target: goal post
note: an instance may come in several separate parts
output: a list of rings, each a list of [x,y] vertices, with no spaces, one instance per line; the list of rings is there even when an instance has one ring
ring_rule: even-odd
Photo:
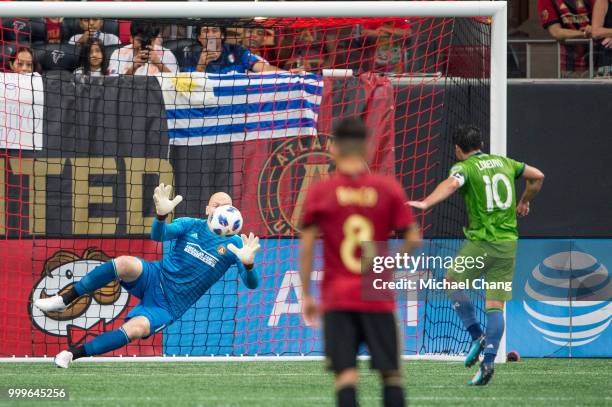
[[[413,199],[422,199],[441,179],[452,159],[448,132],[456,123],[474,121],[489,133],[488,146],[492,154],[506,155],[507,9],[506,1],[224,2],[0,2],[0,18],[87,17],[157,21],[191,28],[203,20],[225,28],[278,30],[277,41],[270,49],[275,61],[302,63],[309,56],[318,63],[308,73],[288,74],[289,68],[255,75],[237,74],[229,82],[220,75],[197,72],[159,75],[156,79],[115,77],[91,80],[59,70],[35,77],[23,90],[44,95],[44,102],[32,96],[32,104],[44,103],[43,148],[35,143],[20,150],[0,136],[0,183],[0,252],[11,260],[0,266],[0,304],[12,302],[18,290],[3,289],[32,279],[25,305],[10,306],[18,310],[0,320],[3,336],[11,340],[0,346],[0,358],[17,355],[36,362],[64,347],[117,327],[135,301],[117,285],[100,290],[69,315],[49,319],[31,309],[32,299],[65,288],[44,286],[44,279],[71,262],[86,270],[117,255],[132,255],[155,261],[167,249],[147,240],[152,215],[148,198],[154,181],[172,183],[185,198],[176,215],[197,217],[212,191],[229,190],[245,219],[245,229],[262,235],[262,250],[255,267],[262,272],[260,289],[254,293],[245,289],[232,273],[222,277],[197,304],[165,331],[112,355],[131,360],[187,355],[194,360],[235,360],[308,360],[321,358],[321,336],[298,319],[300,284],[296,266],[299,217],[306,185],[332,170],[326,147],[332,123],[343,115],[359,115],[380,134],[372,148],[371,168],[397,176]],[[432,305],[407,300],[400,309],[400,320],[411,328],[403,357],[456,360],[469,342],[449,304],[440,305],[436,296]],[[442,252],[455,245],[463,213],[454,202],[432,214],[422,215],[423,227],[432,236],[430,246]],[[361,41],[369,21],[395,24],[409,21],[413,24],[392,45]],[[170,41],[181,66],[195,41],[192,35]],[[302,31],[308,31],[320,42],[281,58],[282,52],[295,48]],[[23,80],[2,72],[2,85],[23,86]],[[3,267],[29,267],[16,282]],[[60,60],[66,51],[60,43],[48,54]],[[504,363],[506,351],[504,334],[496,361]],[[30,324],[16,326],[16,335],[4,329],[24,319]],[[385,55],[372,55],[378,47],[387,50]],[[31,338],[31,347],[23,346],[23,338]],[[31,259],[19,255],[31,248]],[[465,36],[455,44],[455,31]],[[348,49],[336,50],[338,42]]]

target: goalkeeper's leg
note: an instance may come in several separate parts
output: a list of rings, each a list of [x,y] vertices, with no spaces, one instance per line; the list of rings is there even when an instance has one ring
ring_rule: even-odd
[[[138,278],[131,282],[125,282],[122,277],[121,285],[132,295],[138,298],[142,301],[130,311],[126,318],[126,322],[120,329],[105,333],[82,345],[62,352],[56,356],[55,362],[57,366],[66,368],[72,360],[85,356],[93,356],[103,354],[118,349],[139,338],[145,338],[159,331],[171,323],[174,319],[168,303],[161,287],[160,280],[161,267],[158,262],[142,262],[135,258],[124,258],[117,263],[122,267],[129,267],[129,264],[125,264],[133,259],[141,264],[141,271]]]
[[[131,319],[120,328],[114,331],[106,332],[81,346],[60,352],[55,358],[55,366],[62,368],[67,368],[72,361],[82,357],[100,355],[120,348],[126,345],[131,341],[149,336],[151,330],[150,328],[151,324],[147,318],[143,316],[138,316]]]
[[[36,300],[33,305],[45,312],[60,312],[64,310],[75,300],[82,295],[91,293],[96,290],[105,286],[114,280],[119,279],[123,282],[129,283],[138,279],[142,272],[143,267],[141,262],[138,258],[129,256],[121,256],[98,266],[88,273],[76,283],[66,293]]]

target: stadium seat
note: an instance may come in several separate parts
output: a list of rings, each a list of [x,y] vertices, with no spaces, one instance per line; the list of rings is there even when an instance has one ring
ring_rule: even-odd
[[[164,47],[170,50],[175,56],[177,60],[180,70],[183,70],[187,62],[191,59],[193,55],[199,55],[202,49],[201,45],[197,41],[189,39],[182,39],[180,40],[170,40],[164,41]]]
[[[16,41],[25,45],[32,42],[45,41],[46,39],[46,27],[43,18],[33,18],[27,19],[21,18],[17,19],[11,18],[4,18],[2,24],[4,41]]]
[[[17,48],[15,44],[3,43],[0,45],[1,53],[0,69],[4,72],[10,71],[9,61],[15,56],[16,48]]]
[[[74,35],[82,32],[82,31],[79,25],[79,18],[65,18],[62,24],[62,41],[66,42]]]
[[[46,45],[45,43],[39,42],[35,44],[32,44],[31,48],[34,56],[35,61],[37,61],[39,65],[40,64],[45,55],[46,51],[45,49]],[[41,68],[42,70],[42,65]]]
[[[104,22],[103,26],[102,31],[105,32],[113,34],[117,36],[119,36],[119,21],[114,19],[105,19]]]
[[[43,71],[60,70],[74,71],[77,67],[78,63],[78,50],[76,46],[65,44],[48,44],[41,47],[33,47],[35,55],[42,67]]]

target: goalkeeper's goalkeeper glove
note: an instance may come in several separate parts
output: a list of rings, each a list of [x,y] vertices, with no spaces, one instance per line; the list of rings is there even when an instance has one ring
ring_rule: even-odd
[[[155,188],[153,197],[156,209],[157,215],[161,217],[168,215],[183,199],[182,195],[177,195],[174,199],[170,199],[172,188],[170,185],[166,185],[162,183]]]
[[[249,267],[253,265],[256,252],[261,248],[259,242],[259,238],[252,233],[250,233],[248,237],[244,234],[241,235],[241,239],[243,244],[242,248],[238,248],[233,244],[228,244],[227,248],[235,254],[238,258],[245,266]]]

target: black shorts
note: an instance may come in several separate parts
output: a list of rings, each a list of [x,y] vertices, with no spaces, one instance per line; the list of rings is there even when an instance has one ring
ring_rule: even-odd
[[[399,360],[399,335],[395,315],[391,312],[363,312],[341,311],[332,311],[324,313],[324,337],[327,368],[337,373],[349,368],[355,368],[357,364],[357,355],[361,344],[365,343],[371,356],[371,368],[383,371],[391,371],[398,370],[400,365]]]

